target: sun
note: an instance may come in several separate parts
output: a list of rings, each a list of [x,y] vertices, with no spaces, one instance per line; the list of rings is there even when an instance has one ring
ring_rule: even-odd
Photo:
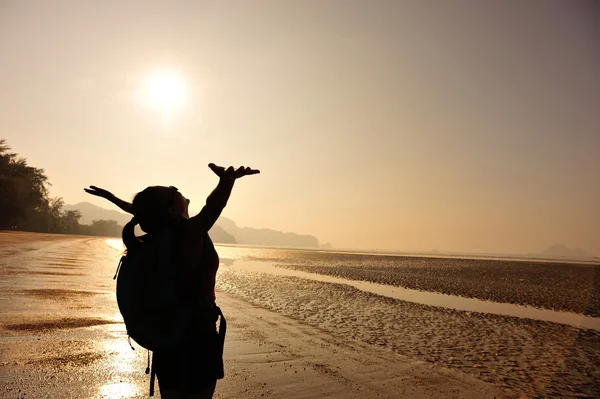
[[[168,122],[171,118],[174,111],[183,108],[186,102],[188,93],[186,83],[181,74],[174,70],[168,69],[161,69],[148,74],[142,82],[141,96],[144,104],[161,113],[164,122]]]

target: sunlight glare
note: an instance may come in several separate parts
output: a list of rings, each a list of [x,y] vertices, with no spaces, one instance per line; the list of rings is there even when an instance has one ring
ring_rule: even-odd
[[[164,122],[169,122],[175,110],[181,109],[185,105],[187,98],[187,90],[186,83],[180,74],[174,70],[167,69],[163,69],[154,72],[147,75],[142,84],[141,96],[145,105],[160,112]]]
[[[106,239],[105,242],[111,247],[120,251],[124,251],[125,249],[123,242],[119,239]]]
[[[129,383],[123,382],[119,383],[110,383],[105,385],[100,388],[100,392],[101,398],[109,398],[113,399],[118,398],[129,398],[141,394],[136,387]]]

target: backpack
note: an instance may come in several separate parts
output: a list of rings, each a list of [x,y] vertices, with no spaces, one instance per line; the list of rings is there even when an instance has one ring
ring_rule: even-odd
[[[150,368],[150,351],[174,348],[185,341],[193,317],[198,317],[198,313],[188,306],[183,306],[177,295],[176,282],[176,271],[172,264],[172,230],[168,229],[151,235],[146,235],[141,243],[121,257],[115,274],[117,303],[125,324],[128,336],[148,351],[148,366],[145,374],[151,373],[150,384],[150,396],[154,395],[154,382],[155,376],[154,367]],[[220,318],[219,329],[221,356],[226,332],[226,321],[220,309],[215,305],[211,313]],[[214,260],[214,246],[207,233],[205,240],[202,257],[204,262]]]
[[[141,346],[151,351],[159,349],[173,347],[182,342],[191,316],[181,305],[177,295],[175,269],[171,267],[172,231],[167,229],[147,237],[139,246],[128,251],[121,259],[115,275],[117,304],[126,326],[128,336]]]

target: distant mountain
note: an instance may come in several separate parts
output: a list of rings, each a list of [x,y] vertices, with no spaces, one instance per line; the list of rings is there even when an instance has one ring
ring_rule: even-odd
[[[63,210],[79,210],[82,215],[80,222],[82,224],[91,224],[95,220],[112,220],[117,221],[117,223],[123,226],[131,220],[131,215],[126,214],[115,210],[108,210],[87,202],[83,202],[73,205],[64,205]]]
[[[211,239],[216,243],[225,243],[234,244],[238,242],[235,237],[228,233],[221,227],[217,225],[213,225],[209,232]]]
[[[319,241],[315,236],[284,232],[268,229],[258,229],[246,227],[238,227],[234,221],[224,217],[220,217],[210,231],[211,237],[215,243],[236,243],[250,245],[278,246],[312,248],[319,248]],[[64,210],[79,210],[82,214],[81,224],[90,224],[95,220],[114,220],[123,225],[130,221],[131,216],[118,211],[105,209],[87,202],[83,202],[73,205],[65,205]],[[323,244],[324,248],[331,249],[331,244]]]
[[[578,258],[584,258],[591,256],[583,250],[579,248],[570,249],[566,246],[562,244],[554,244],[545,250],[541,252],[542,255],[550,257]]]

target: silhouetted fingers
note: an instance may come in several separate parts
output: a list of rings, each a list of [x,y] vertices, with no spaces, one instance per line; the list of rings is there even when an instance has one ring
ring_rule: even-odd
[[[259,174],[260,172],[260,170],[256,169],[251,169],[250,167],[246,168],[248,169],[248,174],[252,175],[253,174]]]
[[[109,195],[112,195],[108,191],[95,186],[90,186],[90,188],[84,188],[84,191],[92,195],[103,197],[105,197]]]
[[[238,169],[238,177],[239,177],[256,174],[260,173],[260,171],[249,167],[240,167],[242,168]]]
[[[90,188],[91,189],[98,193],[103,194],[110,195],[111,193],[111,192],[105,189],[103,189],[99,187],[91,185]]]
[[[225,168],[212,163],[208,165],[218,176],[236,179],[243,176],[260,173],[258,170],[251,169],[250,167],[241,166],[236,169],[232,166]]]
[[[210,163],[208,166],[213,172],[219,176],[222,176],[225,170],[225,168],[221,166],[218,166],[213,163]]]
[[[235,174],[236,178],[244,176],[247,168],[243,166],[240,166],[235,170]]]

